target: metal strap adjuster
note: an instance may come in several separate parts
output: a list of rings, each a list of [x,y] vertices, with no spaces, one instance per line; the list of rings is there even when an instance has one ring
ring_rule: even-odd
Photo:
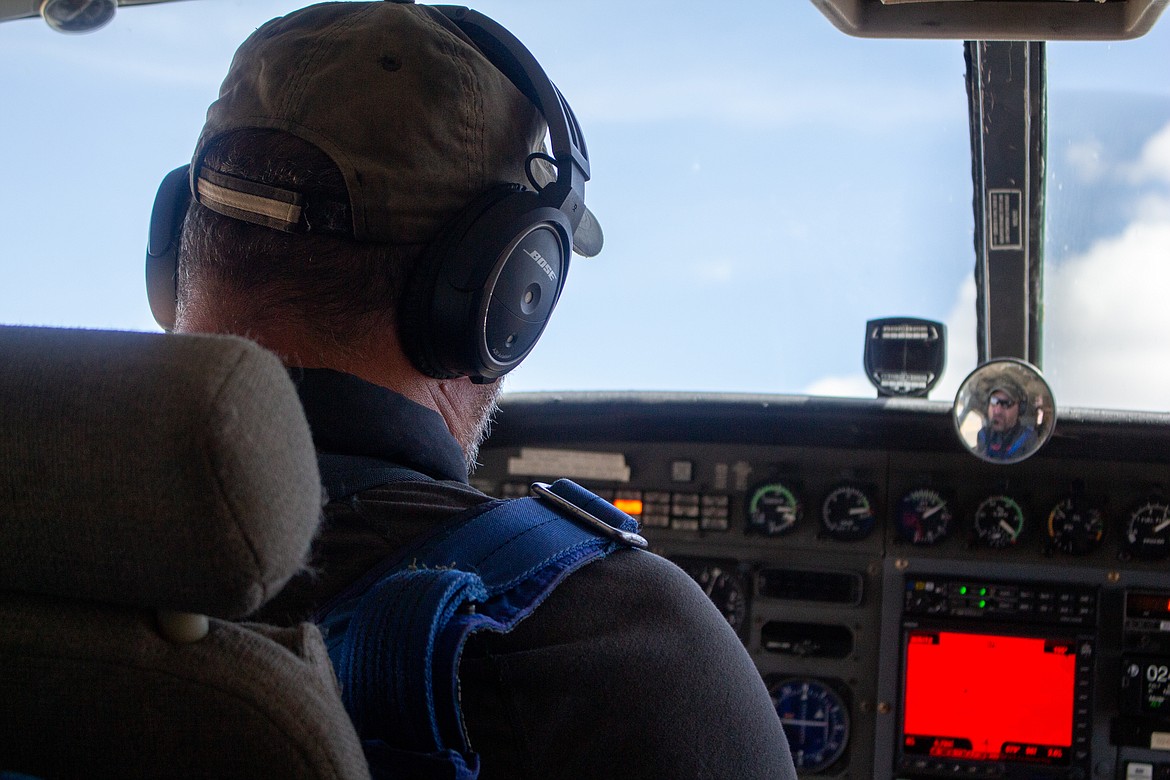
[[[601,534],[606,537],[638,549],[647,549],[649,545],[646,539],[638,534],[622,530],[604,521],[565,498],[553,492],[547,483],[535,482],[530,485],[530,494],[551,504],[554,508],[560,510],[570,518]]]

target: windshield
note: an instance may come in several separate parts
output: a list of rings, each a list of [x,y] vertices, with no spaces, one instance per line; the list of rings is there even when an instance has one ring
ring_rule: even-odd
[[[564,296],[540,345],[504,386],[516,390],[662,390],[806,393],[874,397],[861,369],[865,322],[883,316],[914,316],[944,321],[948,327],[948,370],[931,397],[949,399],[976,362],[972,184],[962,42],[860,40],[841,35],[808,3],[701,4],[598,2],[568,6],[528,0],[488,0],[474,4],[523,39],[570,101],[586,133],[593,170],[586,199],[606,230],[606,249],[595,259],[575,258]],[[156,331],[142,282],[146,229],[155,190],[164,173],[188,160],[203,118],[238,43],[261,22],[305,4],[285,0],[202,0],[122,9],[108,28],[86,36],[60,36],[36,18],[0,24],[6,120],[0,125],[0,252],[0,322]],[[1164,22],[1136,43],[1051,44],[1045,370],[1061,405],[1170,409],[1161,374],[1170,370],[1169,311],[1157,300],[1170,272],[1170,82],[1163,76],[1170,26]]]
[[[1049,44],[1049,144],[1047,190],[1045,369],[1062,403],[1132,409],[1170,410],[1170,309],[1164,298],[1170,287],[1170,83],[1165,67],[1170,49],[1170,26],[1165,19],[1146,37],[1132,42],[1108,44],[1066,43]]]

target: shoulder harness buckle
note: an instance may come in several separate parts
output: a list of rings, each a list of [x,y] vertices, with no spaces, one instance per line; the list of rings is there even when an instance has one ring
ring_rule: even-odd
[[[550,505],[556,510],[582,525],[610,539],[638,549],[647,549],[649,545],[646,539],[639,534],[624,530],[601,519],[583,507],[574,502],[570,496],[561,495],[556,489],[568,481],[563,479],[553,486],[540,482],[535,482],[530,485],[530,494]],[[618,522],[629,522],[632,518],[613,507],[612,512],[618,512],[622,515]],[[584,496],[597,500],[593,495],[579,488]],[[573,487],[577,487],[574,483],[568,482]]]

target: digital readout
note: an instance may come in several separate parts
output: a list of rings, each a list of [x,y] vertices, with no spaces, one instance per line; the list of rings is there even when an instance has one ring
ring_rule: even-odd
[[[1170,710],[1170,660],[1163,659],[1129,657],[1123,659],[1122,694],[1122,709],[1131,714],[1166,715]]]

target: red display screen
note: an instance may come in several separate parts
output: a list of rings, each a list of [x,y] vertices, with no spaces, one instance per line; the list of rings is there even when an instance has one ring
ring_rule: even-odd
[[[906,661],[903,716],[903,753],[953,759],[1015,761],[1059,765],[1069,765],[1073,735],[1074,696],[1077,659],[1073,640],[910,629],[906,636]]]

